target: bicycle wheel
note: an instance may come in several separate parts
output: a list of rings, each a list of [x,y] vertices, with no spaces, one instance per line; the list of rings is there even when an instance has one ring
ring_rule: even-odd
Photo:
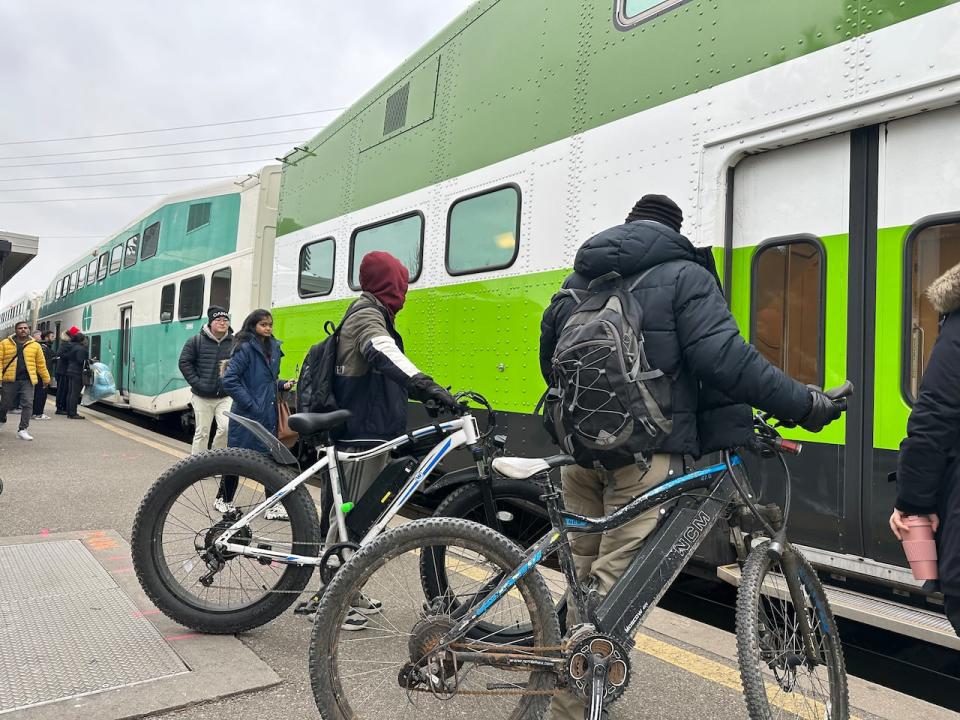
[[[550,521],[540,496],[545,491],[534,482],[508,479],[495,479],[492,485],[493,498],[503,534],[523,548],[531,546],[550,529]],[[488,520],[478,478],[475,482],[462,486],[446,497],[433,514],[434,517],[460,518],[486,525]],[[443,547],[437,547],[430,556],[421,556],[420,573],[425,594],[430,600],[441,596],[447,591],[446,566]],[[529,644],[531,640],[530,628],[523,626],[498,628],[488,622],[482,622],[469,633],[473,640],[482,635],[494,638],[495,643]],[[565,580],[554,557],[547,560],[546,567],[554,572],[542,573],[556,602],[556,610],[560,624],[561,632],[565,631],[567,605]]]
[[[832,720],[845,720],[848,716],[848,695],[842,649],[835,622],[822,587],[813,569],[796,549],[785,550],[794,554],[799,565],[796,580],[805,596],[806,606],[801,610],[806,616],[816,657],[814,663],[808,661],[798,621],[797,609],[793,607],[781,562],[772,560],[767,552],[769,543],[762,543],[752,550],[744,566],[737,598],[736,627],[739,666],[750,718],[754,720],[766,720],[770,718],[828,718]]]
[[[452,717],[478,717],[529,720],[540,718],[552,695],[557,677],[549,670],[507,670],[471,663],[447,665],[450,692],[445,694],[412,681],[410,667],[430,652],[455,621],[441,598],[426,607],[417,571],[420,557],[442,545],[448,558],[450,594],[462,599],[461,610],[467,611],[483,600],[485,589],[524,562],[521,550],[503,536],[478,524],[458,519],[430,518],[403,525],[380,536],[350,559],[327,588],[317,613],[310,648],[310,676],[316,704],[324,720],[390,720],[408,717],[446,719]],[[528,623],[536,646],[557,648],[561,637],[550,595],[540,575],[533,569],[488,611],[496,624]],[[361,594],[367,598],[383,598],[379,613],[370,615],[367,629],[356,633],[343,625],[351,606]],[[523,653],[524,649],[511,645],[485,644],[476,652]],[[450,558],[460,558],[455,570]]]
[[[134,522],[131,545],[134,566],[141,585],[154,604],[169,617],[193,630],[211,633],[237,633],[263,625],[278,616],[298,598],[312,575],[313,566],[284,565],[240,555],[226,556],[223,568],[213,577],[200,581],[209,571],[201,556],[220,534],[244,514],[286,485],[295,476],[260,453],[241,449],[225,449],[194,455],[174,465],[155,482],[141,503]],[[316,508],[303,485],[281,501],[289,519],[267,519],[263,513],[232,538],[235,543],[291,554],[317,556],[320,547],[319,524]],[[239,477],[233,504],[236,510],[216,511],[214,505],[223,475]]]

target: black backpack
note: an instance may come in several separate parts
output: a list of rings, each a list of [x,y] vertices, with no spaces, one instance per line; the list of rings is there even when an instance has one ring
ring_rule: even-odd
[[[357,301],[351,305],[337,327],[329,320],[323,325],[328,337],[311,347],[301,367],[297,383],[296,406],[298,413],[328,413],[340,409],[334,393],[334,380],[336,373],[336,366],[339,335],[343,324],[350,315],[359,310],[373,307],[387,314],[374,303]]]
[[[577,303],[560,332],[552,358],[551,386],[541,400],[547,430],[562,449],[575,457],[580,465],[614,469],[634,463],[645,464],[648,453],[657,448],[672,430],[672,380],[660,370],[651,367],[646,356],[642,331],[643,311],[632,292],[650,270],[637,277],[624,279],[614,272],[592,280],[586,291],[565,289],[553,297],[552,303],[569,296]]]

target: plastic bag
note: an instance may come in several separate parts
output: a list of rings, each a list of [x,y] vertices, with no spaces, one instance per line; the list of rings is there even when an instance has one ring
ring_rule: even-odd
[[[103,399],[116,394],[117,392],[115,381],[111,369],[105,364],[97,362],[91,364],[90,368],[93,373],[93,381],[90,386],[84,388],[84,394],[81,404],[86,406]]]

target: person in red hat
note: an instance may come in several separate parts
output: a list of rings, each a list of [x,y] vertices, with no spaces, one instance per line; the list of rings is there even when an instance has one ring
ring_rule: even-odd
[[[74,326],[69,329],[66,334],[69,341],[61,344],[57,365],[57,370],[63,380],[63,385],[58,384],[57,396],[58,406],[57,414],[65,414],[70,419],[86,419],[77,412],[83,388],[82,377],[84,366],[89,358],[89,352],[86,345],[84,334]],[[61,395],[63,411],[59,409],[61,402]]]

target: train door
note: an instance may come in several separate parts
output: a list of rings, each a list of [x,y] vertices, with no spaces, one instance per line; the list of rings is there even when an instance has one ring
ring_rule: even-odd
[[[839,386],[848,375],[848,257],[850,253],[852,134],[846,133],[745,157],[732,173],[732,223],[728,246],[732,263],[730,302],[743,334],[769,360],[802,382],[822,386]],[[861,553],[859,468],[849,466],[849,424],[836,423],[815,436],[797,429],[785,434],[805,441],[804,453],[790,462],[794,477],[790,526],[793,541],[837,553]],[[763,501],[783,502],[783,473],[777,463],[750,461],[752,474]]]
[[[873,471],[863,486],[864,536],[867,556],[889,563],[904,564],[902,550],[890,533],[886,523],[895,498],[896,486],[887,479],[896,466],[897,450],[905,433],[907,419],[938,333],[938,314],[923,293],[938,276],[960,263],[960,108],[950,107],[887,123],[876,130],[876,167],[877,189],[875,355],[873,402]]]
[[[130,392],[132,356],[131,351],[132,317],[132,306],[124,306],[120,312],[120,335],[119,372],[117,373],[118,389],[124,401],[129,403]]]

